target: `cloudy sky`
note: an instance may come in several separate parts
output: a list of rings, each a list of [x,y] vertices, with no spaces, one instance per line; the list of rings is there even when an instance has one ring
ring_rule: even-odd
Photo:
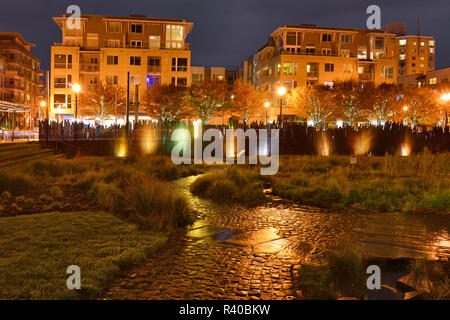
[[[142,14],[151,17],[174,18],[183,18],[194,23],[194,28],[187,41],[191,43],[192,57],[192,65],[223,66],[233,69],[243,60],[252,54],[265,43],[271,32],[282,24],[316,24],[322,26],[332,26],[366,28],[366,8],[373,4],[380,5],[382,24],[394,21],[407,23],[407,32],[416,35],[418,16],[423,26],[423,35],[430,35],[436,38],[437,53],[436,68],[450,66],[450,0],[444,0],[311,0],[158,0],[15,0],[9,1],[1,0],[0,31],[16,31],[21,33],[26,40],[37,45],[32,52],[41,60],[43,68],[48,69],[50,57],[50,46],[55,42],[61,42],[59,27],[51,20],[52,16],[61,16],[72,3],[80,6],[83,14],[118,15]]]

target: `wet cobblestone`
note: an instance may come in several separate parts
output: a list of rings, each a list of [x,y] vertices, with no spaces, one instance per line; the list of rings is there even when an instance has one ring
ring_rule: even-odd
[[[295,298],[294,275],[301,263],[323,263],[327,249],[335,246],[343,237],[358,241],[358,230],[364,227],[365,219],[351,214],[325,213],[313,208],[295,205],[287,205],[275,200],[263,206],[251,209],[236,207],[223,207],[191,195],[188,187],[197,177],[189,177],[177,181],[172,185],[176,190],[186,195],[192,208],[196,213],[196,222],[190,227],[173,235],[164,248],[148,257],[144,262],[124,270],[120,276],[114,280],[104,298],[109,299],[218,299],[287,300]]]

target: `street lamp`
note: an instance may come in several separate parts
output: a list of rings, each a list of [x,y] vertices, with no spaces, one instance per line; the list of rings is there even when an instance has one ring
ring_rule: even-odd
[[[81,88],[79,84],[73,84],[72,89],[75,93],[75,122],[77,122],[78,110],[78,95],[81,90]]]
[[[404,112],[408,111],[408,106],[405,105],[403,108],[403,111],[406,111]]]
[[[282,86],[280,86],[277,91],[277,92],[280,97],[280,119],[281,127],[283,126],[282,115],[282,109],[283,97],[286,93],[286,88]]]
[[[441,98],[444,102],[445,103],[449,101],[450,101],[450,93],[444,93]],[[448,122],[448,106],[446,106],[445,113],[445,125],[447,128]]]
[[[266,125],[268,122],[268,109],[270,106],[270,104],[267,100],[264,104],[264,106],[266,109]]]

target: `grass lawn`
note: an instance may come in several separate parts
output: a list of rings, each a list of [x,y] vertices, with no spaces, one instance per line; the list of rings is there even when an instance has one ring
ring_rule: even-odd
[[[54,212],[34,215],[26,215],[14,217],[0,218],[0,299],[64,299],[95,298],[99,296],[112,277],[123,267],[142,260],[150,253],[161,247],[167,240],[167,236],[162,233],[143,231],[139,231],[136,226],[126,223],[111,214],[102,212],[71,212],[65,213]],[[78,265],[81,270],[81,290],[68,290],[66,284],[66,280],[70,275],[65,273],[69,265]]]

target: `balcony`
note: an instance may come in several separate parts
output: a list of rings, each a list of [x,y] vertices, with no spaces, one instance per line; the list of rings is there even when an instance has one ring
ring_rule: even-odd
[[[99,72],[100,67],[98,66],[100,65],[91,65],[93,64],[85,65],[81,64],[80,67],[80,72],[90,73],[94,73]]]
[[[374,73],[360,73],[359,76],[359,80],[362,81],[373,81],[374,79]]]
[[[317,71],[310,71],[312,72],[307,72],[307,78],[318,78],[319,74],[319,72]]]
[[[157,73],[161,73],[161,66],[152,66],[148,65],[147,72],[152,74]]]

